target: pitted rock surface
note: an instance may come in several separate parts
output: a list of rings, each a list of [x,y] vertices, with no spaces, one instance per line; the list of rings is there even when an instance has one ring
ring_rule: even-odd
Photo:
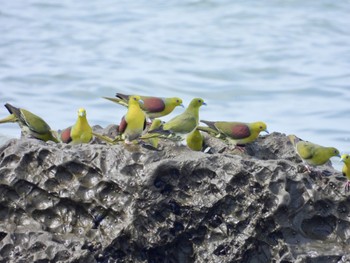
[[[161,141],[161,149],[157,151],[137,145],[108,145],[96,140],[89,144],[73,145],[47,143],[31,139],[12,139],[0,148],[0,262],[323,262],[350,262],[350,198],[343,188],[346,179],[329,165],[317,168],[316,172],[309,174],[303,172],[303,165],[286,136],[277,132],[259,139],[246,147],[245,152],[235,149],[216,138],[206,136],[206,146],[211,147],[209,153],[195,152],[166,140]],[[102,132],[111,135],[116,127],[109,127]]]

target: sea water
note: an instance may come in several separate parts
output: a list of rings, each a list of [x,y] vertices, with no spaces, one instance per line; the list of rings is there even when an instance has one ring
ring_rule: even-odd
[[[11,0],[2,2],[0,9],[0,104],[8,103],[29,110],[45,119],[53,129],[62,129],[73,124],[76,120],[78,107],[85,107],[90,125],[118,124],[126,109],[102,98],[102,96],[114,96],[116,92],[128,94],[154,95],[163,97],[174,96],[182,97],[186,107],[193,97],[202,97],[208,105],[201,108],[200,119],[250,122],[260,120],[267,122],[269,131],[295,134],[303,139],[327,146],[335,146],[343,153],[350,153],[350,102],[350,1],[314,0],[309,1],[293,0],[248,1],[213,0],[191,1],[114,1],[110,0],[88,1]],[[0,144],[9,138],[19,138],[20,130],[16,124],[2,124],[0,128]],[[166,120],[182,112],[183,108],[177,108],[172,114],[162,119]],[[9,115],[5,107],[0,107],[0,118]],[[341,167],[337,158],[332,158],[333,162],[337,167]]]

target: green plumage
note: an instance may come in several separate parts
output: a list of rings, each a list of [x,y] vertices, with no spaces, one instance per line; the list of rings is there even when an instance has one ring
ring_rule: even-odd
[[[126,143],[130,143],[131,141],[139,138],[143,132],[145,128],[146,124],[146,118],[145,114],[141,109],[139,103],[143,103],[140,97],[141,96],[130,96],[129,99],[128,106],[128,110],[124,118],[124,120],[125,124],[123,124],[125,127],[123,131],[123,135]]]
[[[217,133],[223,135],[227,138],[234,144],[245,144],[253,142],[259,135],[263,131],[267,132],[267,127],[265,123],[260,121],[258,122],[247,123],[241,122],[236,122],[216,121],[212,121],[200,120],[204,123],[210,128],[208,129],[199,128],[210,133]]]
[[[43,119],[27,110],[14,107],[8,103],[4,105],[11,114],[6,118],[0,121],[0,123],[9,122],[17,122],[21,129],[23,136],[27,136],[35,138],[41,140],[46,141],[50,140],[56,142],[58,142],[57,138],[54,136],[50,127]]]
[[[302,160],[311,165],[316,166],[325,164],[331,157],[336,156],[340,157],[339,151],[336,148],[332,147],[325,147],[308,141],[304,141],[298,138],[294,135],[289,135],[289,137],[297,152],[302,159]]]
[[[186,140],[187,146],[191,149],[195,151],[201,151],[203,147],[204,140],[203,136],[199,130],[196,129],[187,135]]]
[[[78,110],[78,117],[76,123],[72,126],[62,131],[61,136],[61,141],[65,143],[77,144],[82,143],[87,143],[91,141],[92,137],[92,129],[87,120],[86,115],[86,111],[83,107]]]
[[[345,184],[345,190],[346,192],[350,190],[350,155],[348,154],[344,154],[341,156],[341,160],[344,164],[342,168],[342,174],[346,177],[348,181]]]
[[[165,123],[162,127],[163,130],[172,132],[173,133],[180,135],[184,135],[189,133],[193,131],[198,125],[199,121],[199,109],[202,105],[206,105],[202,98],[194,98],[184,112]]]
[[[160,97],[143,96],[139,96],[143,103],[140,104],[140,107],[144,112],[148,118],[152,119],[162,117],[167,115],[171,113],[178,105],[183,107],[181,98],[175,97],[164,98]],[[127,107],[129,99],[131,95],[127,95],[119,93],[117,93],[116,98],[104,97],[103,98],[107,99],[114,102]]]
[[[348,154],[344,154],[341,156],[341,160],[344,164],[342,168],[342,174],[347,177],[348,180],[350,180],[350,155]]]

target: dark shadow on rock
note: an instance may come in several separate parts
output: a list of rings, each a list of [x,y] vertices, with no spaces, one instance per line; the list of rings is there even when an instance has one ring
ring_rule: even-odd
[[[0,262],[209,262],[328,262],[349,261],[350,225],[350,199],[344,191],[343,185],[346,179],[329,165],[317,168],[321,173],[309,174],[303,173],[301,161],[285,134],[273,133],[271,135],[260,137],[253,143],[245,146],[243,151],[235,149],[222,140],[205,135],[205,145],[211,149],[207,152],[195,152],[168,140],[160,141],[161,147],[156,151],[140,145],[125,146],[123,142],[112,146],[94,139],[90,144],[74,145],[47,143],[30,139],[11,140],[0,147]],[[116,125],[105,128],[94,127],[95,132],[112,137],[118,136]]]

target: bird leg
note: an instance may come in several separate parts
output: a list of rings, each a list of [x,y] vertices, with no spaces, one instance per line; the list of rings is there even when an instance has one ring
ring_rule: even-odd
[[[233,150],[237,149],[238,150],[243,153],[245,152],[245,145],[240,145],[238,144],[234,146]]]
[[[305,163],[304,168],[305,170],[303,171],[308,173],[311,174],[312,172],[311,168],[307,165]]]
[[[133,143],[131,141],[127,140],[126,140],[123,142],[127,145],[131,145]]]

